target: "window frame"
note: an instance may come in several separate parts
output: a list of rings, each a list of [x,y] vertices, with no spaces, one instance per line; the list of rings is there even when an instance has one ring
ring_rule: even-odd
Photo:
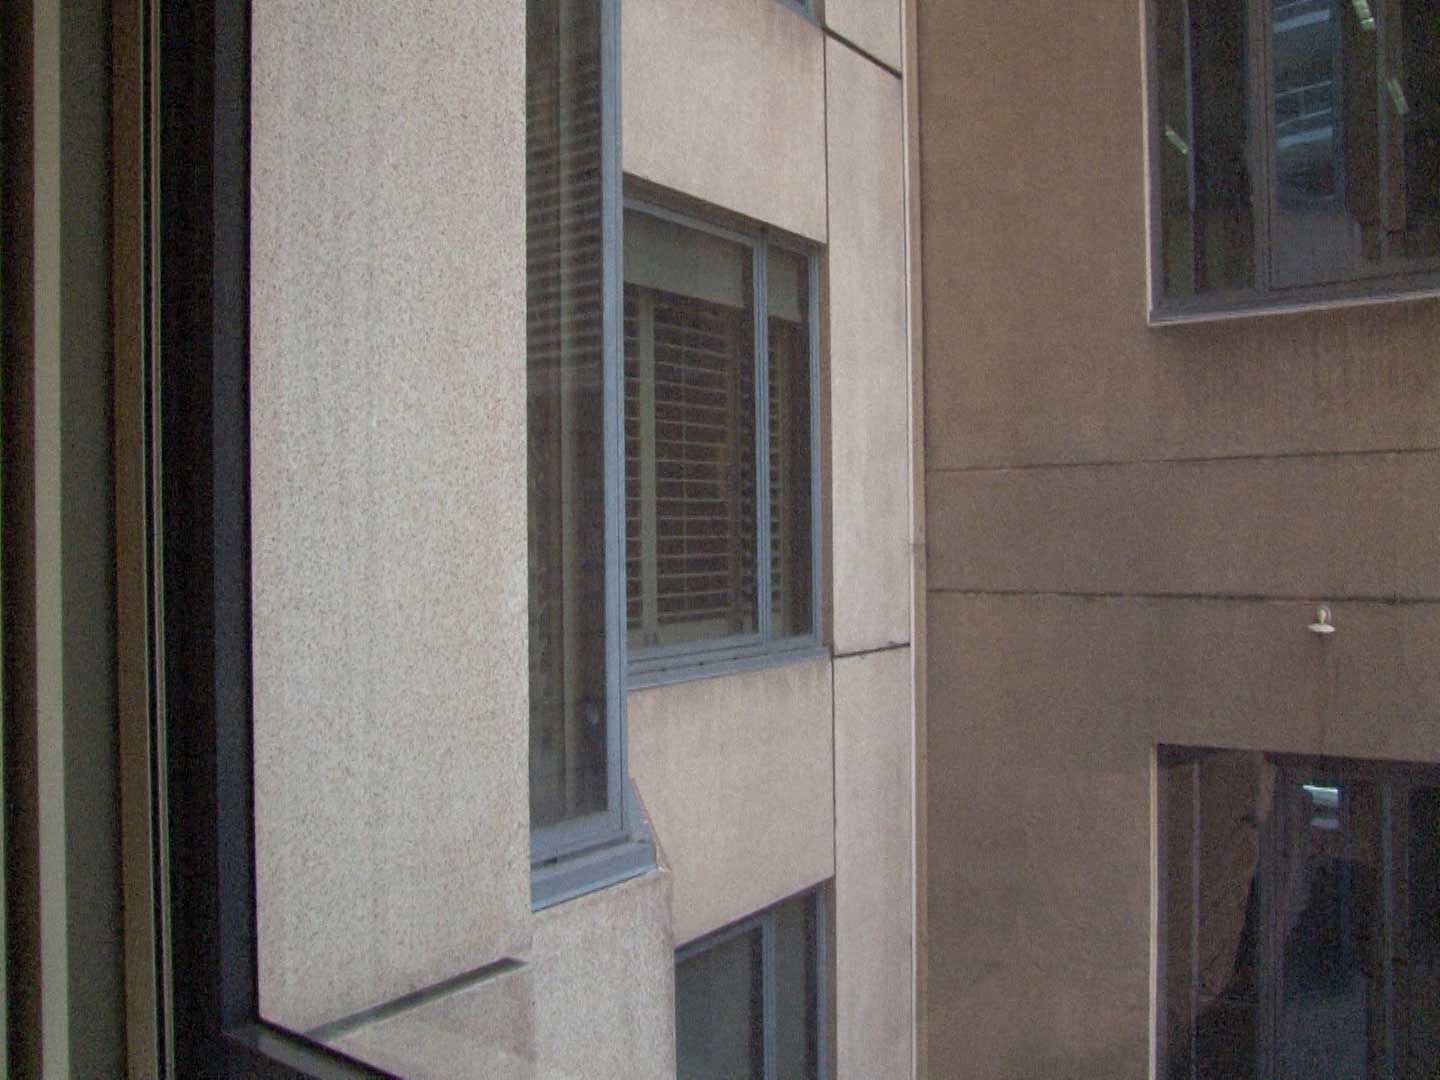
[[[621,34],[619,0],[596,0],[600,7],[602,264],[603,412],[605,540],[606,809],[531,829],[532,909],[539,910],[640,874],[655,866],[654,846],[629,780],[624,646],[625,616],[623,448],[623,214],[621,91]]]
[[[754,335],[756,515],[756,573],[757,626],[754,632],[678,644],[637,647],[630,644],[623,580],[621,619],[627,687],[633,690],[811,659],[823,653],[823,543],[819,285],[821,248],[762,226],[752,229],[719,223],[698,214],[675,209],[649,198],[630,196],[624,200],[624,212],[639,214],[743,246],[750,252]],[[772,248],[806,260],[807,320],[811,475],[808,496],[811,518],[809,587],[812,595],[811,627],[805,633],[776,638],[772,628],[772,577],[769,419],[770,393],[768,253]],[[622,417],[618,467],[622,544],[625,470]],[[621,406],[623,412],[623,326],[620,354]],[[624,269],[619,275],[623,306]]]
[[[1269,224],[1276,196],[1271,95],[1271,31],[1263,0],[1246,0],[1246,28],[1251,40],[1264,43],[1262,48],[1248,50],[1245,78],[1247,118],[1251,129],[1246,156],[1250,165],[1254,231],[1255,287],[1219,290],[1188,297],[1166,297],[1164,279],[1164,242],[1160,175],[1162,155],[1169,144],[1163,131],[1158,99],[1159,6],[1165,3],[1185,3],[1188,12],[1188,0],[1146,0],[1143,11],[1147,288],[1147,322],[1151,327],[1429,299],[1440,297],[1440,256],[1424,260],[1412,269],[1383,271],[1324,282],[1278,287],[1271,282],[1271,255],[1273,248]]]
[[[778,1009],[775,966],[778,911],[789,904],[799,902],[808,906],[813,936],[815,994],[814,1013],[809,1019],[815,1030],[816,1076],[823,1079],[829,1075],[829,1049],[827,1038],[829,951],[825,885],[821,884],[781,900],[757,912],[687,943],[676,950],[674,963],[677,970],[684,963],[758,929],[761,934],[763,1052],[764,1056],[764,1080],[776,1080],[776,1018]]]

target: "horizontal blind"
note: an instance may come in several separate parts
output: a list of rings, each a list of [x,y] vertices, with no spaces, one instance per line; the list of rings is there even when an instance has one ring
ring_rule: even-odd
[[[627,528],[627,608],[630,626],[644,645],[754,630],[756,485],[755,480],[753,359],[748,355],[749,313],[712,302],[629,285],[625,299]],[[641,337],[653,351],[652,404],[642,409]],[[647,566],[642,536],[646,513],[653,515],[654,543],[653,565]],[[640,494],[646,485],[642,470],[653,470],[654,506],[647,509]],[[654,625],[645,625],[646,610],[653,612]],[[649,294],[642,319],[641,292]]]

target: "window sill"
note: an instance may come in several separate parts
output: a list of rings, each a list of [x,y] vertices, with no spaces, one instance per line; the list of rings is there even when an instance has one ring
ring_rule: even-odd
[[[1333,287],[1287,290],[1285,294],[1262,297],[1253,293],[1233,293],[1181,302],[1169,301],[1151,307],[1148,313],[1148,325],[1153,328],[1181,325],[1218,322],[1267,316],[1315,313],[1355,307],[1436,299],[1440,297],[1440,281],[1428,281],[1420,288],[1363,291],[1358,289],[1337,290]]]
[[[589,851],[531,866],[531,910],[536,912],[620,883],[657,869],[655,848],[647,830],[646,835],[622,841]]]
[[[724,654],[707,657],[693,654],[644,665],[632,665],[627,672],[626,690],[645,689],[703,679],[721,677],[829,657],[829,648],[813,639],[803,639],[791,646],[744,654]]]

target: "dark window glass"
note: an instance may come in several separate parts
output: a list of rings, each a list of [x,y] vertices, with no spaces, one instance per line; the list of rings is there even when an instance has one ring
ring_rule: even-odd
[[[1184,296],[1215,290],[1241,290],[1253,285],[1255,232],[1248,151],[1250,120],[1247,110],[1248,31],[1245,0],[1192,0],[1159,3],[1156,70],[1161,140],[1154,151],[1158,155],[1165,295]]]
[[[1160,1075],[1170,1080],[1273,1078],[1285,1080],[1322,1076],[1336,1080],[1406,1080],[1440,1075],[1440,1048],[1434,1035],[1436,940],[1434,931],[1440,863],[1434,828],[1440,823],[1440,769],[1336,759],[1315,759],[1237,751],[1160,749]]]
[[[821,1072],[820,1014],[820,898],[812,892],[784,902],[684,949],[676,965],[677,1076],[683,1080],[817,1080]]]
[[[601,124],[600,5],[590,0],[529,0],[527,11],[527,96],[528,394],[530,781],[532,826],[545,826],[605,810],[607,805],[607,717],[605,572],[604,373]]]
[[[763,950],[761,926],[756,926],[676,965],[677,1076],[683,1080],[764,1080],[763,997]]]
[[[818,1032],[819,986],[817,896],[787,903],[775,909],[775,1076],[784,1080],[804,1080],[818,1076]]]
[[[1159,263],[1165,300],[1219,293],[1284,296],[1285,290],[1326,286],[1353,292],[1364,279],[1387,278],[1393,292],[1397,276],[1440,272],[1440,0],[1158,0],[1155,20],[1156,196],[1160,226]]]
[[[769,442],[772,632],[777,638],[808,634],[814,625],[812,558],[812,419],[809,261],[800,255],[771,247],[768,255]]]

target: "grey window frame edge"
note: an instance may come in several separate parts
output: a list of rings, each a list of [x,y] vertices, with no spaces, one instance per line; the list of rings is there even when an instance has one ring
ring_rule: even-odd
[[[741,245],[751,250],[757,408],[755,467],[760,478],[768,477],[769,441],[768,251],[772,247],[806,259],[808,358],[810,397],[811,628],[807,633],[777,638],[771,634],[770,498],[768,482],[757,483],[757,632],[704,642],[633,650],[628,646],[628,619],[621,619],[627,689],[647,688],[750,671],[829,655],[823,639],[824,531],[822,517],[822,472],[820,339],[820,245],[782,235],[759,225],[752,232],[707,220],[702,213],[677,210],[643,197],[624,198],[623,208]],[[620,462],[623,487],[623,445]]]
[[[606,643],[606,810],[531,830],[530,845],[532,910],[538,910],[656,869],[655,845],[629,781],[624,646],[624,615],[623,368],[623,207],[621,101],[621,33],[620,0],[597,0],[601,8],[602,209],[604,381],[603,404]]]
[[[762,1022],[764,1034],[764,1080],[775,1080],[775,1025],[777,1008],[775,982],[775,938],[778,909],[798,899],[810,904],[813,913],[815,1000],[813,1021],[816,1035],[816,1075],[821,1078],[829,1076],[828,1014],[829,922],[826,891],[833,886],[833,879],[828,879],[799,892],[786,897],[744,918],[687,943],[675,951],[675,967],[758,928],[762,934]]]
[[[1440,299],[1440,266],[1433,259],[1409,272],[1383,273],[1331,283],[1275,288],[1263,282],[1252,289],[1223,291],[1179,300],[1164,296],[1164,260],[1159,181],[1160,155],[1165,144],[1157,102],[1158,4],[1167,0],[1144,0],[1142,44],[1146,253],[1146,294],[1147,326],[1154,328],[1275,315],[1298,314],[1380,304]],[[1270,240],[1256,234],[1257,279],[1268,275]],[[1267,61],[1252,56],[1246,66],[1247,94],[1261,78],[1256,65]],[[1267,218],[1272,182],[1267,158],[1263,171],[1264,214]],[[1253,31],[1257,0],[1247,0],[1247,17]]]

